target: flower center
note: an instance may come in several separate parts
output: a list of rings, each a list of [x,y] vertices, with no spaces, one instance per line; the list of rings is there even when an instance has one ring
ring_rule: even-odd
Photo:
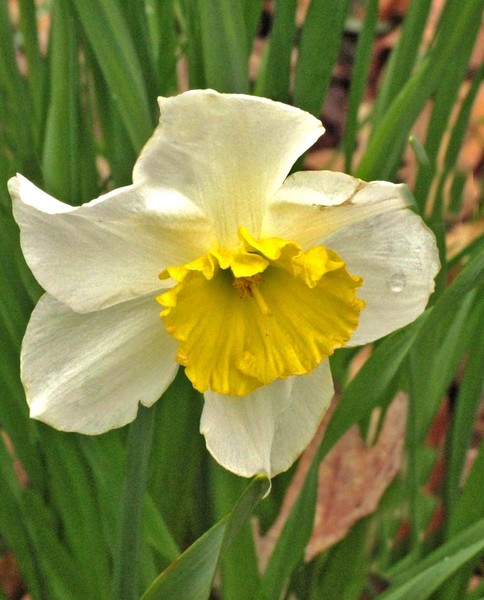
[[[276,379],[310,372],[337,348],[344,345],[358,325],[358,319],[365,302],[356,298],[356,288],[362,284],[361,278],[350,275],[340,257],[334,252],[320,245],[304,252],[295,242],[276,238],[254,239],[245,228],[239,228],[240,247],[236,250],[217,249],[181,267],[169,267],[159,275],[161,279],[174,278],[178,283],[156,299],[163,307],[161,315],[167,331],[179,341],[177,361],[186,367],[186,373],[196,389],[203,392],[208,389],[221,394],[243,396]]]
[[[268,315],[270,314],[270,310],[267,305],[258,286],[264,280],[260,274],[257,274],[252,276],[235,278],[234,279],[232,284],[239,294],[240,299],[249,297],[254,298],[259,308],[263,314]]]

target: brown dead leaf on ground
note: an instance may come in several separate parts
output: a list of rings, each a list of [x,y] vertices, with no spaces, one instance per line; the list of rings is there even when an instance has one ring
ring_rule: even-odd
[[[380,432],[374,445],[367,445],[361,438],[359,428],[355,425],[338,442],[320,465],[319,474],[318,497],[314,527],[306,552],[306,560],[310,560],[343,538],[357,521],[375,511],[384,492],[400,469],[403,451],[407,409],[407,397],[403,393],[396,396],[386,412]],[[256,533],[256,540],[261,568],[265,568],[268,559],[284,526],[290,511],[297,498],[317,447],[321,441],[326,425],[326,419],[310,446],[301,457],[295,476],[287,491],[280,513],[274,524],[264,537]],[[379,410],[374,412],[375,421],[379,420]],[[370,429],[376,430],[376,421]]]

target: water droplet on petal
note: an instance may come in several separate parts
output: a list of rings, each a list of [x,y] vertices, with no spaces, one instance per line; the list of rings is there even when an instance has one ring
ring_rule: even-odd
[[[406,282],[406,275],[402,272],[397,272],[392,275],[389,279],[387,283],[389,288],[392,292],[397,293],[401,292],[405,288]]]

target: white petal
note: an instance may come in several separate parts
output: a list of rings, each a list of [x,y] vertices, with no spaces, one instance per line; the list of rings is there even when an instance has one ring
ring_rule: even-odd
[[[213,239],[209,223],[199,210],[180,194],[167,190],[155,190],[146,185],[128,186],[114,191],[78,208],[71,207],[49,196],[20,175],[10,180],[9,186],[14,202],[14,215],[20,227],[22,250],[35,277],[47,292],[78,312],[86,312],[113,305],[157,290],[163,286],[157,275],[167,266],[186,263],[203,254]]]
[[[340,228],[372,217],[378,214],[406,206],[411,203],[411,196],[404,185],[378,181],[367,183],[346,174],[327,171],[308,171],[296,173],[287,178],[283,185],[271,201],[263,221],[263,235],[269,237],[274,236],[297,241],[304,248],[309,248],[321,242],[323,237]]]
[[[21,374],[32,417],[45,422],[60,430],[97,434],[125,425],[135,418],[139,402],[146,406],[152,405],[166,389],[176,374],[176,342],[166,332],[159,316],[159,307],[152,297],[135,300],[94,313],[77,314],[45,293],[34,310],[23,341],[21,359]]]
[[[379,338],[411,322],[422,313],[434,288],[434,279],[440,267],[438,252],[434,235],[420,217],[408,210],[398,210],[388,213],[382,214],[363,222],[354,224],[337,231],[324,240],[324,244],[333,249],[344,259],[350,272],[363,278],[363,283],[358,295],[367,303],[360,316],[360,322],[348,345],[352,346],[367,343]]]
[[[238,243],[237,233],[239,226],[246,226],[252,234],[258,236],[266,203],[280,186],[297,158],[315,142],[324,131],[319,120],[299,109],[265,99],[243,95],[220,94],[211,90],[195,90],[174,97],[159,99],[161,112],[160,125],[141,153],[134,170],[134,181],[151,181],[154,186],[163,185],[178,190],[195,203],[214,220],[219,242],[227,247]]]
[[[219,395],[209,392],[205,393],[205,400],[200,429],[206,440],[207,447],[217,462],[229,470],[241,476],[250,477],[257,474],[265,474],[270,477],[286,470],[291,466],[313,437],[327,409],[334,392],[329,364],[326,359],[310,375],[294,376],[284,380],[278,380],[245,397],[232,397]]]

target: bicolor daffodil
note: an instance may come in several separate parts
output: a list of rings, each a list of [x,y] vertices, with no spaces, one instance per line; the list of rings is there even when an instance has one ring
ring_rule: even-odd
[[[140,403],[150,407],[168,387],[181,364],[194,387],[205,395],[201,429],[210,452],[220,464],[243,477],[263,473],[270,477],[289,468],[312,438],[334,393],[328,358],[336,348],[368,343],[414,320],[426,306],[439,265],[435,238],[419,217],[408,208],[409,196],[404,186],[378,181],[367,183],[345,174],[323,171],[288,173],[294,163],[325,131],[319,120],[299,109],[266,99],[204,90],[160,99],[160,123],[135,164],[132,185],[113,191],[77,208],[56,200],[19,175],[9,181],[16,220],[20,227],[23,254],[45,292],[34,310],[22,345],[21,372],[32,416],[62,430],[98,434],[133,421]]]

